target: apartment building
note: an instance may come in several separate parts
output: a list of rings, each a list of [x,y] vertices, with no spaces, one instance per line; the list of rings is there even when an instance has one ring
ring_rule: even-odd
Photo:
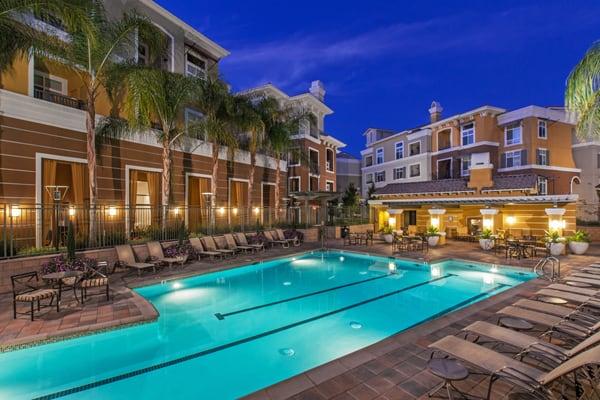
[[[396,228],[414,226],[421,231],[433,222],[451,234],[464,231],[479,232],[484,226],[499,229],[511,229],[541,235],[548,227],[549,216],[546,209],[561,207],[561,224],[571,230],[575,228],[575,207],[580,170],[575,164],[571,147],[574,126],[563,109],[531,106],[509,111],[497,107],[485,106],[443,119],[441,104],[434,102],[430,109],[430,123],[406,133],[374,135],[375,140],[363,153],[363,179],[367,182],[372,172],[377,196],[371,203],[378,211],[378,222],[381,226],[389,224],[390,217]],[[396,157],[388,154],[405,134],[410,143],[409,135],[420,136],[428,146],[421,156],[427,166],[426,175],[414,180],[397,172],[390,180],[387,174]],[[405,163],[399,150],[398,158]],[[398,144],[399,149],[407,144]]]
[[[579,178],[580,184],[573,186],[579,195],[577,210],[577,218],[584,221],[600,221],[600,203],[598,190],[600,190],[600,142],[583,140],[575,136],[573,138],[573,154],[576,166],[581,170]]]
[[[293,145],[287,161],[287,191],[291,205],[296,204],[292,209],[296,221],[309,221],[309,223],[319,223],[323,218],[325,201],[333,198],[336,191],[337,151],[347,145],[325,131],[325,117],[334,113],[325,103],[325,90],[321,81],[313,81],[308,91],[297,95],[290,96],[272,84],[268,84],[243,92],[276,98],[286,105],[296,107],[304,112],[309,112],[315,117],[302,122],[298,133],[292,136]]]
[[[51,206],[53,202],[48,186],[60,186],[67,188],[61,203],[86,206],[88,198],[85,122],[86,99],[78,77],[55,61],[24,58],[16,61],[12,70],[0,77],[0,202],[11,207],[28,207]],[[97,150],[98,204],[118,208],[160,206],[161,145],[153,132],[145,132],[132,137],[103,144]],[[236,151],[233,162],[229,162],[226,147],[220,154],[216,193],[210,193],[212,176],[211,144],[200,141],[188,141],[172,153],[172,205],[175,212],[182,206],[204,208],[208,203],[213,207],[233,209],[246,207],[250,157],[246,151]],[[157,61],[159,67],[174,72],[200,77],[217,75],[219,63],[229,52],[151,0],[106,0],[107,13],[115,18],[131,8],[148,17],[163,32],[168,43],[168,49]],[[256,181],[251,195],[255,206],[272,204],[277,167],[274,158],[260,154],[257,161]],[[67,40],[69,35],[63,31],[59,21],[38,18],[31,15],[27,17],[34,26]],[[36,222],[27,228],[35,232],[37,246],[45,244],[49,229],[47,216],[37,215]],[[138,216],[137,212],[126,217],[128,229],[148,225],[147,217]],[[134,56],[138,63],[149,63],[148,47],[141,41]],[[96,109],[98,116],[109,115],[111,104],[103,94],[98,101]],[[182,124],[201,116],[196,110],[188,109],[182,117]],[[282,191],[286,190],[287,165],[281,161]],[[188,224],[206,217],[202,215],[192,216],[185,213]],[[323,112],[330,112],[322,103],[314,100]],[[114,219],[123,217],[112,211],[108,216]],[[320,153],[324,166],[327,152]],[[329,178],[323,174],[323,186]],[[22,220],[25,214],[18,213]]]
[[[336,174],[336,190],[339,194],[345,192],[349,185],[353,184],[360,194],[361,192],[362,179],[361,168],[362,161],[355,156],[347,152],[341,151],[336,154],[337,169]]]

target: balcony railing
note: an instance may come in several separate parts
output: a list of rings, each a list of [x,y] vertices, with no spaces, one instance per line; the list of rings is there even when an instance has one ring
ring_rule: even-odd
[[[87,109],[87,104],[83,101],[76,98],[71,97],[62,95],[39,87],[34,87],[34,98],[41,99],[50,102],[73,108],[83,110]]]

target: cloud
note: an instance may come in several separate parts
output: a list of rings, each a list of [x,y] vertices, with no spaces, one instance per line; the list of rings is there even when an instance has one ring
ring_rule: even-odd
[[[563,34],[570,29],[578,29],[595,22],[592,11],[566,9],[564,3],[520,7],[499,12],[490,11],[485,14],[468,12],[409,23],[397,23],[357,33],[321,32],[315,33],[297,32],[279,40],[258,44],[252,43],[230,48],[232,54],[222,62],[224,71],[236,76],[237,84],[248,87],[268,82],[272,82],[288,91],[306,87],[308,79],[316,79],[314,75],[325,67],[333,67],[338,71],[347,71],[361,65],[399,60],[407,60],[429,55],[441,58],[475,51],[492,52],[508,52],[520,48],[522,42],[539,39],[549,39],[552,35]],[[561,16],[568,12],[571,19],[578,22],[569,26]],[[341,88],[345,79],[338,78],[340,82],[327,82]]]

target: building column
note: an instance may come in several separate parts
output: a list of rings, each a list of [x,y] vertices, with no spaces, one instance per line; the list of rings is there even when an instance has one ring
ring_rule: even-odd
[[[443,216],[446,212],[446,209],[440,208],[433,208],[428,210],[430,217],[430,226],[435,227],[439,229],[440,237],[439,244],[443,245],[446,241],[445,222]]]
[[[484,208],[486,209],[481,209],[480,212],[482,216],[482,225],[483,229],[488,229],[492,231],[493,234],[494,232],[494,223],[495,217],[499,212],[499,210],[494,208]]]

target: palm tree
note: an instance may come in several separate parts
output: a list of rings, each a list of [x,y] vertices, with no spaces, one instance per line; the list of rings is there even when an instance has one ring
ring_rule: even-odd
[[[161,53],[164,47],[164,38],[150,20],[134,12],[125,13],[120,20],[112,21],[108,20],[101,0],[89,0],[86,12],[91,25],[84,28],[78,27],[69,32],[70,40],[57,45],[38,51],[36,55],[46,58],[58,58],[63,66],[74,73],[79,78],[87,100],[86,113],[86,129],[87,157],[89,180],[90,215],[89,236],[90,245],[94,245],[96,238],[96,224],[95,211],[97,203],[96,146],[96,103],[105,85],[105,81],[112,71],[123,65],[125,69],[128,58],[134,58],[131,53],[137,50],[137,40],[141,41],[148,46],[151,54],[157,55]]]
[[[565,105],[568,111],[577,116],[577,132],[579,136],[592,139],[600,137],[600,41],[597,41],[589,48],[584,57],[574,68],[569,75],[565,95]]]
[[[15,59],[24,55],[28,56],[31,48],[43,49],[47,48],[49,43],[57,42],[57,38],[32,27],[26,23],[27,15],[31,14],[51,16],[56,18],[69,30],[79,29],[84,30],[89,29],[91,24],[85,10],[89,4],[89,0],[0,0],[0,73],[5,72],[11,68]]]
[[[128,73],[126,80],[125,108],[127,112],[127,120],[133,131],[145,131],[153,127],[158,139],[162,146],[162,197],[161,202],[163,209],[163,225],[166,221],[166,211],[170,203],[172,148],[187,132],[185,128],[181,123],[181,117],[186,107],[189,103],[198,85],[198,80],[184,75],[153,68],[137,68]],[[157,126],[153,124],[157,121]]]
[[[230,93],[228,85],[224,81],[217,77],[210,76],[200,81],[197,92],[194,97],[193,104],[203,113],[203,118],[193,124],[190,128],[190,132],[199,138],[211,144],[212,148],[211,158],[213,164],[211,186],[211,192],[216,196],[220,149],[224,146],[227,146],[230,156],[238,146],[236,134],[235,100]]]

